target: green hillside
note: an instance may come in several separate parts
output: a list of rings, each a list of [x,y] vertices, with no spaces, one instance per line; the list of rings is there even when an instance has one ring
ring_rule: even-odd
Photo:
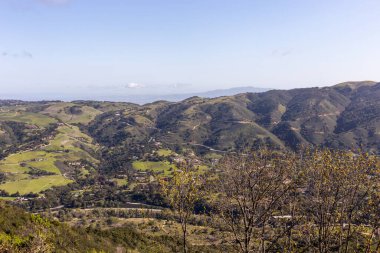
[[[116,248],[111,242],[94,233],[89,233],[79,229],[74,229],[55,221],[50,220],[34,214],[29,214],[19,208],[6,205],[4,202],[0,201],[0,251],[3,252],[86,252],[113,252]]]
[[[126,177],[126,169],[130,168],[136,171],[155,172],[160,171],[169,176],[167,166],[176,158],[173,154],[153,159],[145,157],[145,154],[157,151],[163,147],[183,155],[188,149],[196,151],[200,159],[204,156],[207,162],[209,155],[253,147],[268,146],[281,149],[288,148],[295,150],[302,146],[320,146],[345,149],[362,149],[377,153],[380,153],[380,84],[372,82],[347,82],[330,87],[287,90],[275,90],[262,93],[248,93],[210,99],[193,97],[177,103],[161,101],[140,106],[128,103],[85,101],[63,102],[56,101],[34,102],[12,101],[0,101],[0,172],[3,178],[0,182],[0,189],[12,194],[39,193],[54,186],[61,186],[81,180],[98,169],[119,171]]]
[[[158,141],[168,145],[175,144],[180,145],[185,144],[204,145],[214,149],[224,151],[238,149],[244,147],[268,145],[280,148],[287,147],[295,150],[301,146],[327,146],[333,148],[355,149],[362,148],[378,153],[380,140],[379,107],[380,85],[372,82],[350,82],[331,87],[287,90],[275,90],[262,93],[249,93],[211,99],[195,97],[176,103],[162,101],[141,106],[134,106],[116,113],[108,113],[97,116],[89,125],[89,133],[99,142],[104,145],[111,146],[132,143],[142,143],[152,137]]]

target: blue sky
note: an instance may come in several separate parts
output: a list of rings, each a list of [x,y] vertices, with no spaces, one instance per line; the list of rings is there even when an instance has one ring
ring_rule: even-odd
[[[96,94],[125,92],[129,94],[166,92],[177,93],[243,86],[267,87],[284,89],[297,87],[324,86],[350,80],[380,80],[380,0],[260,0],[84,0],[0,0],[0,87],[3,94],[28,93],[45,94],[50,93],[61,94],[79,93]]]

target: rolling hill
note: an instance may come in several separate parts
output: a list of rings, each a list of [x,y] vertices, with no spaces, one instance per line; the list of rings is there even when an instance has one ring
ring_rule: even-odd
[[[89,133],[100,143],[104,145],[118,145],[146,141],[152,137],[161,142],[168,144],[182,144],[203,145],[218,150],[224,151],[238,149],[242,147],[262,145],[269,145],[282,148],[286,147],[294,149],[307,145],[324,146],[333,148],[356,149],[360,148],[374,152],[379,153],[380,149],[380,84],[373,82],[349,82],[330,87],[286,90],[274,90],[261,93],[244,93],[232,96],[209,98],[192,97],[179,102],[173,102],[159,101],[141,106],[132,106],[120,112],[99,115],[88,125]]]
[[[0,100],[0,251],[13,252],[36,252],[40,249],[57,252],[178,252],[178,237],[171,237],[179,228],[164,220],[171,218],[162,210],[168,205],[158,192],[157,180],[170,178],[183,160],[191,160],[201,174],[213,175],[215,162],[225,153],[264,145],[279,149],[296,150],[303,146],[319,146],[341,149],[361,149],[380,155],[380,82],[348,82],[329,87],[286,90],[274,90],[258,93],[244,93],[213,98],[191,97],[179,102],[158,101],[143,105],[127,103],[96,101],[74,101],[70,102],[52,101],[30,102],[10,100]],[[191,235],[191,252],[220,252],[220,248],[215,248],[214,231],[194,222]],[[3,199],[34,213],[29,214],[16,207],[4,204]],[[153,218],[144,218],[148,211]],[[47,219],[35,213],[45,213]]]
[[[67,102],[53,101],[31,102],[8,100],[0,101],[0,189],[14,195],[32,193],[37,194],[54,186],[61,186],[84,179],[89,174],[93,174],[100,167],[107,171],[119,167],[124,174],[126,168],[132,168],[134,159],[144,159],[147,153],[152,152],[152,145],[160,146],[177,151],[195,150],[200,157],[208,151],[220,153],[265,145],[276,148],[295,150],[303,146],[321,146],[342,149],[361,149],[380,154],[380,83],[372,82],[346,82],[331,87],[284,90],[274,90],[257,93],[243,93],[235,95],[212,98],[192,97],[179,102],[158,101],[143,105],[127,103],[92,101],[79,101]],[[163,164],[168,161],[164,159]]]

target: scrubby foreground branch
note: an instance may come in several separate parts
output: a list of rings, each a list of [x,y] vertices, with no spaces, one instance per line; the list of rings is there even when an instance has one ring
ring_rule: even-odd
[[[376,157],[365,154],[356,155],[349,152],[325,150],[308,151],[299,154],[283,153],[267,150],[260,150],[249,154],[233,155],[226,156],[219,164],[220,173],[210,188],[211,199],[215,210],[215,218],[223,229],[229,231],[237,250],[244,253],[256,252],[378,252],[380,247],[379,234],[380,189],[378,161]]]
[[[161,184],[164,195],[168,198],[170,204],[178,216],[181,227],[182,232],[183,246],[183,251],[184,253],[188,252],[187,241],[188,226],[189,220],[194,210],[194,206],[197,200],[201,199],[201,191],[200,191],[203,180],[200,176],[192,166],[182,166],[181,169],[174,171],[173,176],[169,181],[161,181]]]

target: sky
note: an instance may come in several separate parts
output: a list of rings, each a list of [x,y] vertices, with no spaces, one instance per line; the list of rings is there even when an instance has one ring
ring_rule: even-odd
[[[170,0],[0,0],[0,97],[20,95],[45,98],[62,96],[80,98],[81,94],[95,98],[102,94],[144,94],[181,93],[246,86],[282,89],[331,85],[345,81],[368,80],[380,81],[380,0],[374,0]]]

